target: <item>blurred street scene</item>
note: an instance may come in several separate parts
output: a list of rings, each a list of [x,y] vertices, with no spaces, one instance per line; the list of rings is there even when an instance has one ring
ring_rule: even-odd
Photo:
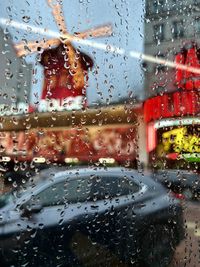
[[[12,0],[1,0],[0,19],[0,212],[0,266],[43,266],[47,267],[87,266],[191,267],[200,266],[200,213],[199,209],[200,193],[200,0],[92,0],[75,0],[71,1],[49,0],[20,0],[20,4]]]

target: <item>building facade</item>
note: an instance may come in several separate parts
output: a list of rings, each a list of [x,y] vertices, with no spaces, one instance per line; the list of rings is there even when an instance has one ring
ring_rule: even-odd
[[[145,86],[146,100],[144,103],[144,120],[146,124],[146,137],[149,166],[156,168],[187,169],[199,171],[200,153],[199,141],[200,139],[199,125],[200,105],[200,74],[188,69],[174,68],[170,68],[164,65],[160,65],[147,62],[144,62],[145,74]],[[200,0],[157,0],[153,1],[147,0],[146,5],[145,34],[145,54],[156,57],[160,57],[194,69],[200,69]]]
[[[32,65],[25,62],[22,58],[18,58],[13,47],[12,40],[10,34],[2,29],[0,29],[0,70],[1,68],[0,77],[0,109],[3,113],[11,107],[17,105],[25,103],[29,103],[30,93],[31,87]]]
[[[145,31],[145,49],[144,47],[145,54],[159,57],[174,61],[175,55],[184,45],[188,45],[192,42],[196,42],[200,47],[200,0],[146,0]],[[175,70],[171,68],[162,65],[144,62],[145,78],[144,89],[146,98],[157,95],[164,92],[172,92],[177,90],[177,86],[174,82],[175,78]]]

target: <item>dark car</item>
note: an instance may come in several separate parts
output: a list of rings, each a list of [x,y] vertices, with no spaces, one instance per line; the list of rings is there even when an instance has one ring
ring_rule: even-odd
[[[67,170],[57,168],[42,171],[39,175],[34,177],[19,190],[15,190],[0,198],[0,238],[1,266],[124,266],[140,264],[140,266],[168,266],[173,256],[174,248],[183,237],[182,210],[179,200],[168,194],[162,185],[152,180],[148,174],[143,175],[135,171],[122,168],[84,168]]]
[[[187,199],[198,199],[200,196],[200,173],[196,171],[188,170],[164,169],[166,170],[157,170],[154,174],[154,178],[155,180],[160,182],[166,187],[176,193],[181,193]]]

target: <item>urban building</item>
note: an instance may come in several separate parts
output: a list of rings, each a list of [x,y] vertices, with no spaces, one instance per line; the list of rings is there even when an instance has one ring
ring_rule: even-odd
[[[200,0],[146,0],[145,31],[145,49],[144,47],[145,54],[159,57],[174,61],[175,54],[185,45],[189,45],[191,42],[195,42],[200,45]],[[175,70],[166,66],[147,62],[143,62],[143,65],[145,73],[144,89],[146,98],[166,92],[172,92],[177,90],[177,87],[175,83]]]
[[[5,110],[8,110],[12,107],[17,106],[21,103],[23,106],[23,103],[29,103],[31,85],[32,65],[27,63],[21,58],[17,57],[12,43],[12,39],[10,35],[6,30],[0,29],[0,70],[1,68],[0,77],[0,108],[1,112],[5,112]]]

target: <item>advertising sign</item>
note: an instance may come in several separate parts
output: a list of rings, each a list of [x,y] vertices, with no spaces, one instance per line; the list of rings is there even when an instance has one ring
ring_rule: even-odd
[[[158,120],[163,118],[167,118],[180,117],[190,115],[196,115],[200,114],[200,91],[184,91],[180,92],[177,92],[169,94],[166,94],[148,99],[145,101],[144,106],[144,119],[148,124],[148,122]]]
[[[41,157],[51,161],[63,161],[67,158],[76,158],[81,161],[97,160],[101,158],[113,158],[117,161],[127,160],[134,160],[136,156],[136,135],[134,127],[124,125],[113,127],[96,127],[82,128],[80,129],[76,128],[68,130],[48,130],[43,129],[39,130],[31,130],[24,132],[1,132],[0,135],[1,155],[5,156],[21,158],[19,160],[31,160],[36,157]]]
[[[158,158],[159,157],[164,157],[168,159],[174,160],[183,158],[187,160],[188,161],[199,161],[200,159],[200,127],[197,123],[197,125],[187,125],[176,127],[162,128],[157,130],[157,145],[156,149]]]

